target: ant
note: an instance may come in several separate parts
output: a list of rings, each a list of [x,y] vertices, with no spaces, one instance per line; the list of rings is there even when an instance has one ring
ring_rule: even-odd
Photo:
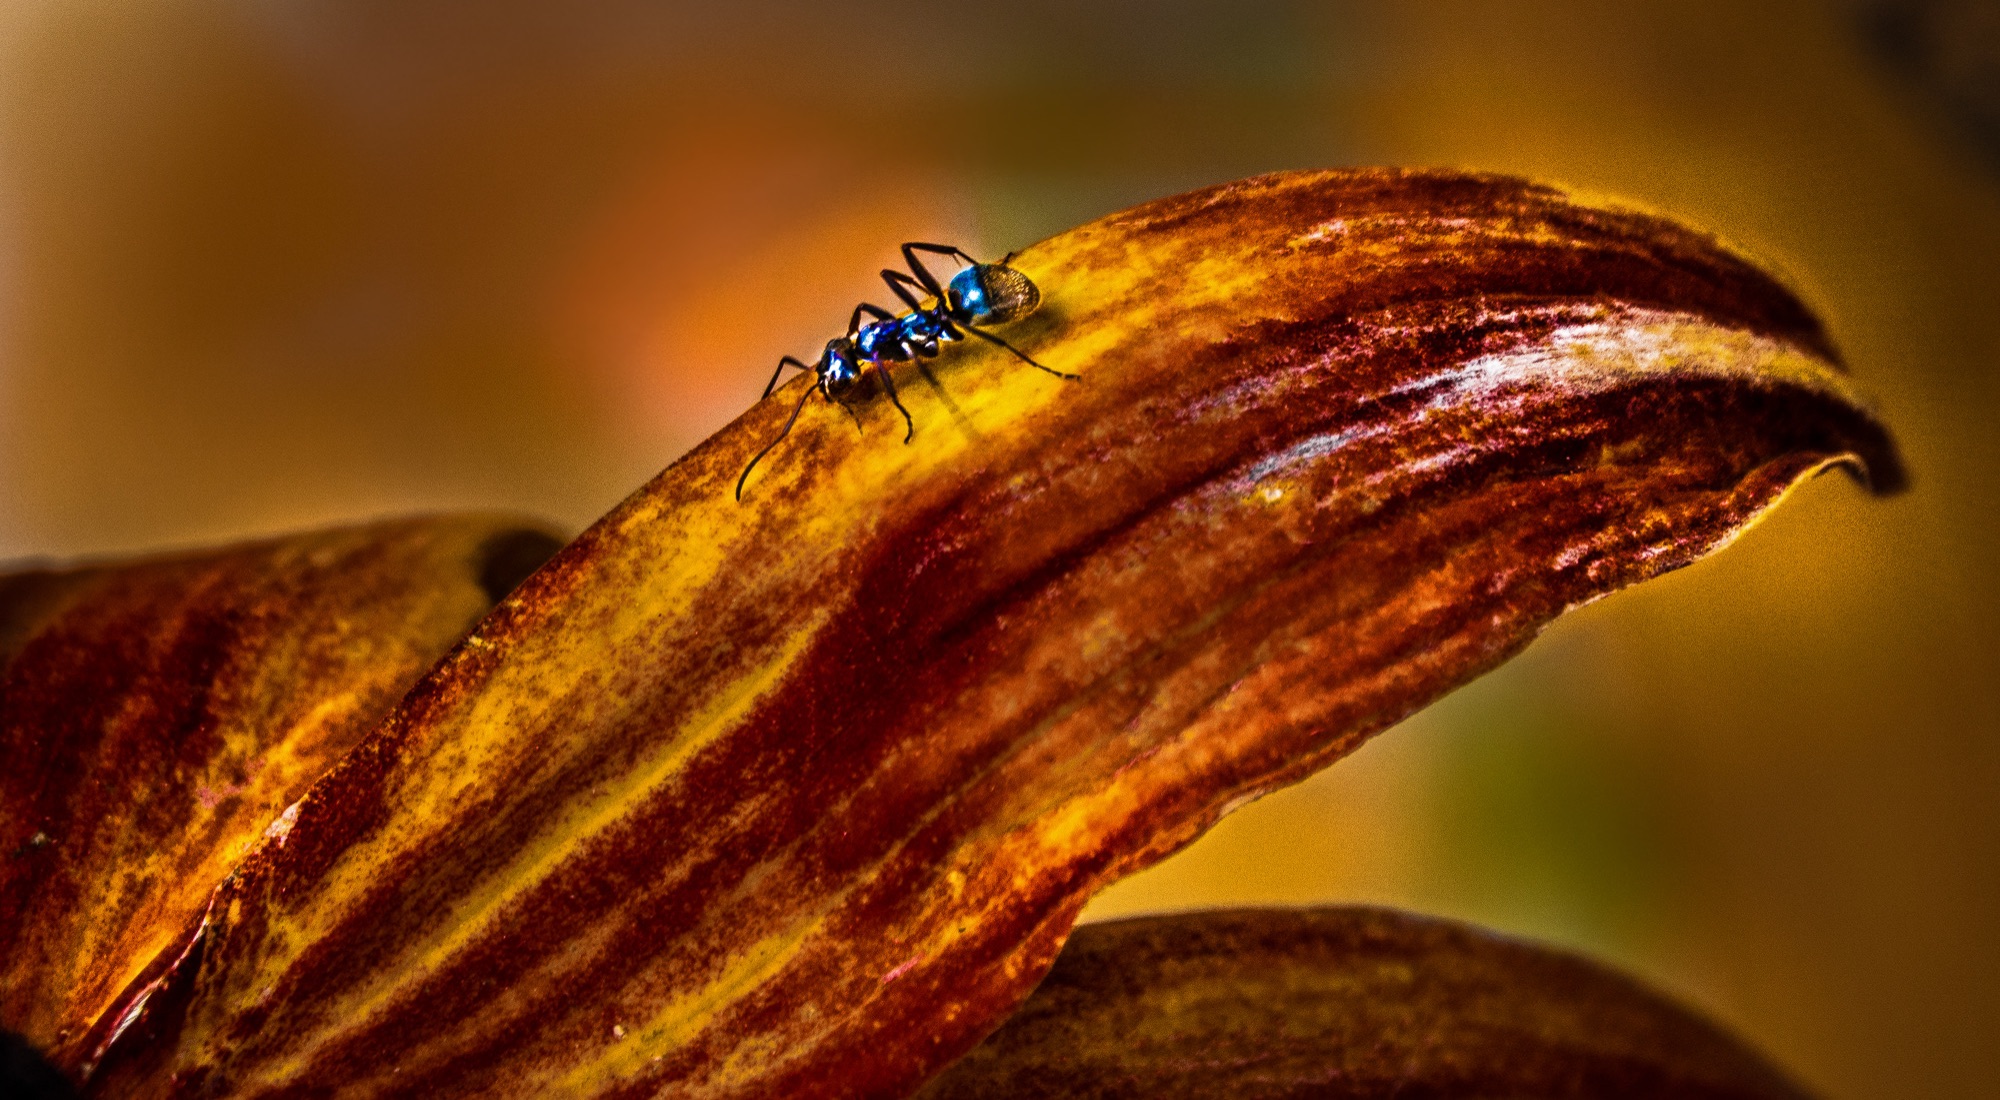
[[[891,291],[912,310],[899,318],[868,302],[857,305],[844,335],[828,342],[817,364],[809,365],[793,356],[783,356],[762,396],[769,398],[787,366],[816,375],[778,435],[748,462],[735,488],[738,502],[753,467],[788,435],[808,399],[816,392],[846,410],[860,424],[851,402],[864,376],[871,371],[880,379],[887,396],[906,422],[906,445],[914,435],[914,423],[900,398],[888,368],[890,363],[937,357],[942,344],[962,340],[967,333],[999,346],[1035,368],[1070,381],[1080,377],[1045,366],[978,325],[1008,323],[1031,315],[1040,304],[1040,291],[1028,277],[1005,263],[984,264],[954,246],[910,241],[900,247],[909,272],[883,268],[881,275]],[[917,257],[918,251],[958,259],[968,264],[943,285]],[[925,309],[926,297],[936,303]]]

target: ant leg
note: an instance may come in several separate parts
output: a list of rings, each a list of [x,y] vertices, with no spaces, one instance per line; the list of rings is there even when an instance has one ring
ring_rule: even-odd
[[[999,337],[967,324],[960,324],[966,331],[1003,348],[1030,365],[1054,376],[1068,380],[1080,380],[1080,375],[1059,371],[1041,364]]]
[[[978,261],[957,247],[920,242],[908,242],[901,246],[901,251],[910,270],[933,296],[943,297],[941,285],[933,274],[917,258],[915,253],[919,251],[961,259],[968,264],[978,266]]]
[[[864,313],[878,321],[893,320],[893,315],[878,307],[865,302],[858,305],[851,316],[846,335],[851,338],[859,332],[860,327],[860,320]]]
[[[809,373],[814,373],[813,368],[794,357],[787,355],[782,358],[762,396],[768,398],[775,389],[783,369],[788,365]]]
[[[913,294],[911,288],[933,297],[939,296],[934,289],[904,273],[893,269],[882,269],[881,274],[885,282],[894,293],[914,311],[923,310],[922,300],[917,294]]]
[[[893,405],[906,421],[906,431],[905,444],[910,443],[914,433],[914,424],[909,412],[902,403],[886,363],[876,363],[876,370],[883,383],[887,394]]]
[[[955,246],[921,242],[908,242],[901,246],[907,257],[910,250],[922,251],[947,256],[954,256],[963,260],[968,264],[976,265],[981,262]]]
[[[735,495],[737,502],[741,502],[743,490],[749,475],[757,464],[788,435],[803,409],[804,405],[813,393],[822,389],[817,384],[808,388],[797,404],[778,435],[752,458],[743,471],[736,486]]]

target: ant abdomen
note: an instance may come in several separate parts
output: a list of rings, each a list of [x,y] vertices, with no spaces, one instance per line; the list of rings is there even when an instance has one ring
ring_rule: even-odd
[[[1013,322],[1032,314],[1040,304],[1040,291],[1024,273],[1003,264],[976,264],[963,269],[954,276],[948,287],[948,307],[954,318],[977,324]]]

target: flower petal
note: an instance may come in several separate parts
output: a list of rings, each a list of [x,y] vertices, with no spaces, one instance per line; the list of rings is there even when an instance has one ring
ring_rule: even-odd
[[[0,1021],[74,1065],[85,1031],[162,952],[174,949],[229,869],[319,774],[378,722],[404,690],[508,588],[560,544],[552,536],[495,517],[393,522],[325,531],[213,551],[0,575],[0,824]]]
[[[919,1100],[971,1100],[1041,1096],[1150,1100],[1228,1096],[1232,1100],[1527,1096],[1555,1100],[1613,1097],[1702,1097],[1711,1100],[1801,1100],[1804,1094],[1750,1050],[1715,1026],[1634,981],[1582,959],[1452,922],[1384,909],[1354,907],[1311,910],[1233,910],[1136,919],[1079,927],[1031,998],[1000,1030],[924,1088]]]
[[[896,1096],[971,1046],[1028,993],[1093,890],[1182,846],[1235,804],[1307,773],[1519,648],[1560,611],[1716,549],[1810,471],[1843,462],[1888,489],[1902,476],[1887,438],[1834,364],[1818,322],[1784,289],[1704,236],[1643,214],[1595,209],[1519,180],[1437,173],[1360,172],[1277,175],[1163,200],[1050,239],[1016,258],[1046,303],[1005,337],[1082,382],[1064,382],[977,343],[901,380],[920,432],[910,447],[885,401],[863,406],[860,438],[844,413],[815,401],[735,503],[738,471],[790,415],[801,380],[698,448],[580,537],[505,602],[304,799],[286,844],[265,846],[228,884],[94,1084],[100,1095],[270,1095],[338,1087],[343,1095]]]

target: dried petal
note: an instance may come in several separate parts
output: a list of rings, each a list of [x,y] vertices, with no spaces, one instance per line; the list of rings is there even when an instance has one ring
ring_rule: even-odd
[[[0,1022],[75,1065],[80,1040],[113,1001],[165,951],[175,951],[221,879],[315,778],[374,726],[409,685],[501,595],[560,544],[552,536],[497,517],[405,521],[331,530],[231,548],[84,567],[0,574],[0,825]]]
[[[955,346],[930,385],[903,378],[920,434],[905,448],[886,403],[868,405],[860,439],[844,413],[815,402],[735,504],[738,471],[789,415],[800,381],[697,449],[579,538],[510,598],[304,799],[288,844],[263,850],[227,885],[160,990],[151,1030],[116,1049],[94,1084],[101,1095],[271,1096],[338,1087],[342,1096],[890,1096],[971,1047],[1028,993],[1094,889],[1183,845],[1235,804],[1326,764],[1384,726],[1515,651],[1561,610],[1696,558],[1732,538],[1798,479],[1832,462],[1862,465],[1880,489],[1901,478],[1890,444],[1835,365],[1816,320],[1786,291],[1708,238],[1646,215],[1585,208],[1555,191],[1497,177],[1366,172],[1279,175],[1160,201],[1053,238],[1014,260],[1043,290],[1043,309],[1004,335],[1082,382],[1062,382],[983,345]]]
[[[1089,1100],[1247,1100],[1495,1097],[1747,1100],[1802,1100],[1804,1094],[1760,1058],[1713,1025],[1630,979],[1579,958],[1454,923],[1380,908],[1220,911],[1086,925],[1071,936],[1048,977],[1006,1025],[919,1092],[919,1100],[975,1100],[1042,1096]]]

